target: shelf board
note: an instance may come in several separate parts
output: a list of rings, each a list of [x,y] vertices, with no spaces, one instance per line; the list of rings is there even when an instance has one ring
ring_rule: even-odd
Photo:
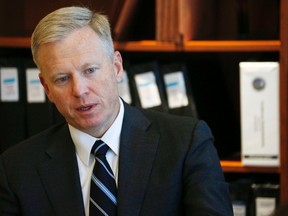
[[[139,41],[119,42],[114,42],[115,49],[119,50],[130,51],[174,51],[178,49],[176,45],[174,43],[164,42],[160,42],[152,40],[142,40],[144,41]],[[31,42],[31,38],[29,37],[0,37],[0,47],[23,48],[30,48]]]
[[[281,44],[279,40],[228,40],[206,41],[200,41],[194,40],[196,41],[189,41],[185,42],[184,46],[183,51],[190,52],[253,52],[270,51],[268,52],[280,51]]]
[[[240,52],[247,51],[251,52],[251,51],[255,52],[260,51],[267,51],[271,52],[276,51],[280,51],[280,45],[281,45],[279,40],[236,40],[230,40],[204,41],[197,40],[193,41],[189,41],[185,42],[183,46],[178,46],[174,43],[165,42],[149,41],[145,41],[125,42],[115,43],[115,47],[120,50],[131,51],[174,51],[195,52]]]
[[[261,173],[280,173],[280,168],[278,167],[269,167],[251,166],[244,166],[241,161],[223,161],[222,159],[221,164],[222,168],[224,173]]]
[[[151,52],[173,52],[177,51],[186,52],[239,52],[244,51],[249,52],[266,51],[271,52],[276,51],[280,51],[280,45],[281,45],[279,40],[240,40],[236,40],[232,41],[232,40],[203,41],[198,40],[185,42],[183,46],[176,45],[175,43],[167,42],[161,42],[153,40],[144,40],[142,41],[114,42],[115,49],[122,51],[128,51]],[[23,48],[30,48],[31,38],[29,37],[0,37],[0,47]]]
[[[31,42],[31,38],[29,37],[0,37],[0,47],[4,47],[17,48],[30,48]]]
[[[279,40],[235,40],[228,40],[202,41],[198,40],[185,42],[183,46],[176,45],[175,43],[163,42],[144,40],[145,41],[119,42],[115,42],[115,48],[119,50],[130,51],[156,51],[163,52],[168,51],[197,52],[251,52],[266,51],[271,52],[275,52],[280,51],[280,45],[281,45]]]
[[[145,52],[143,51],[154,52],[166,52],[181,51],[181,50],[175,43],[167,42],[161,42],[153,40],[144,40],[140,41],[136,41],[120,42],[116,42],[114,43],[115,47],[115,49],[119,50],[128,51],[138,51]]]

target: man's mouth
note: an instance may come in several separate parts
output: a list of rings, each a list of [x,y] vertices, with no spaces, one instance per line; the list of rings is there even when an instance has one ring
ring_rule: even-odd
[[[93,106],[93,105],[89,106],[84,106],[77,109],[80,111],[86,111],[90,110]]]
[[[79,110],[85,111],[90,109],[92,107],[90,106],[86,107],[79,108],[81,109]]]

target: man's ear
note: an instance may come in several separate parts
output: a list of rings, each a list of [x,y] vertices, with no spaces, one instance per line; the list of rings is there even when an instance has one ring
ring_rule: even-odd
[[[122,80],[124,72],[123,65],[122,57],[119,51],[115,51],[114,54],[114,65],[115,75],[118,83],[119,82]]]
[[[42,73],[40,72],[38,76],[41,83],[44,89],[47,96],[52,103],[53,101],[51,97],[49,88],[46,82],[45,81],[45,80]]]

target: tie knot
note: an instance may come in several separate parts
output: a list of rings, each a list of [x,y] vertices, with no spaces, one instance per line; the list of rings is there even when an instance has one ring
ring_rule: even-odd
[[[109,148],[107,144],[106,144],[101,140],[97,140],[93,146],[91,150],[91,153],[95,156],[99,157],[100,156],[105,156]]]

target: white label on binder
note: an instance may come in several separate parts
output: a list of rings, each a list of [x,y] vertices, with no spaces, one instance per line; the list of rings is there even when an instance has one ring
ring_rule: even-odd
[[[234,216],[246,216],[246,203],[239,201],[237,202],[233,202],[232,204]]]
[[[256,200],[256,216],[271,216],[275,210],[276,208],[276,200],[275,198],[267,197],[257,197]]]
[[[156,81],[155,74],[151,71],[149,72],[148,72],[137,74],[135,75],[135,79],[139,96],[140,98],[141,106],[144,108],[149,108],[161,105],[161,101],[159,92]]]
[[[123,78],[122,79],[118,84],[118,88],[120,97],[126,102],[129,104],[133,103],[132,102],[130,90],[129,85],[129,81],[126,70],[124,70]]]
[[[27,102],[30,103],[44,103],[45,101],[45,92],[41,84],[38,76],[39,74],[39,70],[36,68],[30,68],[26,69],[26,77],[27,95]]]
[[[18,102],[19,100],[19,86],[18,71],[16,67],[4,67],[0,69],[1,75],[1,101],[6,102]]]
[[[185,106],[189,105],[188,104],[188,99],[186,91],[185,82],[185,81],[182,70],[177,72],[169,73],[164,75],[164,79],[168,98],[168,104],[169,108],[177,108]]]
[[[265,166],[278,166],[280,162],[279,155],[280,132],[279,129],[279,62],[240,62],[240,90],[241,112],[241,143],[242,161],[244,165]]]

